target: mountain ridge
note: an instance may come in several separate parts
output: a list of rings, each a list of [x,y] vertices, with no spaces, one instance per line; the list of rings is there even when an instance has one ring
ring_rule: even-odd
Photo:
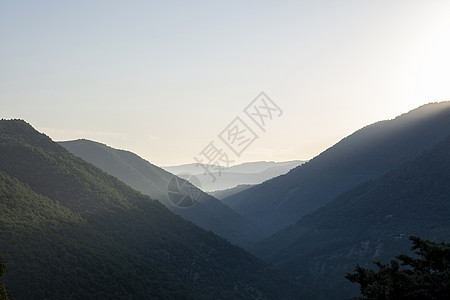
[[[213,192],[233,188],[239,185],[246,184],[258,184],[277,176],[287,173],[288,171],[305,162],[301,160],[294,160],[290,161],[284,161],[280,162],[268,161],[247,162],[231,166],[227,168],[224,167],[219,171],[215,165],[205,165],[206,169],[213,170],[206,175],[203,168],[202,168],[196,163],[187,164],[176,166],[162,167],[166,170],[174,174],[190,174],[195,176],[199,183],[201,188],[208,192]],[[216,180],[212,180],[213,176]]]
[[[37,132],[28,124],[22,121],[4,121],[0,122],[0,217],[0,246],[9,270],[4,280],[11,294],[17,299],[57,299],[144,298],[148,299],[169,298],[203,299],[228,298],[294,298],[298,295],[313,295],[305,289],[301,288],[271,266],[210,232],[204,230],[172,213],[159,202],[132,189],[122,182],[91,164],[73,155],[45,135]]]
[[[72,141],[60,142],[58,143],[73,154],[91,163],[111,175],[116,177],[133,188],[153,198],[158,200],[170,210],[186,219],[207,230],[210,230],[233,243],[246,248],[251,248],[253,244],[260,238],[262,234],[257,227],[247,220],[213,197],[199,190],[198,193],[198,201],[195,205],[185,208],[174,206],[168,194],[169,182],[173,181],[176,176],[154,165],[135,154],[129,151],[115,149],[104,144],[84,139]]]
[[[405,163],[383,175],[360,184],[345,192],[314,212],[303,217],[295,224],[287,227],[257,244],[255,253],[260,257],[272,262],[300,280],[306,283],[317,291],[323,290],[322,297],[327,298],[347,298],[357,293],[357,289],[346,281],[343,276],[352,270],[355,263],[370,267],[373,260],[387,262],[399,253],[410,253],[408,236],[412,235],[439,241],[450,239],[450,174],[450,135],[431,148],[426,150],[418,157]],[[327,282],[326,286],[321,284]]]
[[[286,174],[279,176],[222,200],[225,203],[242,215],[264,228],[265,232],[274,233],[289,224],[293,224],[303,216],[322,206],[346,190],[366,180],[379,176],[403,163],[416,157],[425,149],[431,146],[450,133],[450,101],[423,105],[392,120],[382,121],[363,127],[326,150],[306,163],[295,168]]]

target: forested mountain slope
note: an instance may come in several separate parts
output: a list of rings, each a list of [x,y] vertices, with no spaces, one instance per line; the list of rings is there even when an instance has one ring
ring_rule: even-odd
[[[202,229],[172,213],[161,204],[138,192],[92,165],[73,155],[44,135],[37,132],[28,124],[19,120],[1,120],[0,128],[0,248],[8,268],[3,281],[14,299],[162,299],[193,299],[268,298],[275,299],[305,296],[304,292],[269,265],[212,233]]]
[[[346,273],[352,271],[355,263],[359,263],[368,267],[373,267],[371,261],[380,260],[386,263],[397,254],[409,252],[410,243],[407,238],[412,235],[437,241],[450,241],[450,136],[415,159],[376,179],[365,182],[344,193],[313,213],[305,216],[294,225],[287,227],[259,244],[256,253],[261,257],[275,263],[303,282],[308,284],[319,292],[323,292],[330,299],[348,299],[357,288],[343,278]]]
[[[427,104],[389,121],[382,121],[363,128],[350,135],[308,162],[292,170],[285,175],[280,176],[222,200],[228,205],[242,215],[263,227],[266,232],[274,233],[288,224],[293,224],[303,216],[326,204],[341,193],[358,184],[383,174],[409,160],[413,159],[446,136],[450,134],[450,101],[444,102]]]
[[[174,175],[150,163],[132,152],[115,149],[103,144],[87,140],[76,140],[74,141],[60,142],[58,143],[73,154],[98,167],[107,173],[116,177],[133,188],[161,202],[170,210],[186,219],[207,230],[210,230],[233,243],[246,248],[251,248],[254,242],[258,240],[262,235],[256,226],[213,197],[192,186],[193,189],[197,190],[196,197],[196,204],[188,207],[180,207],[172,204],[168,195],[168,188],[169,182],[173,181]]]

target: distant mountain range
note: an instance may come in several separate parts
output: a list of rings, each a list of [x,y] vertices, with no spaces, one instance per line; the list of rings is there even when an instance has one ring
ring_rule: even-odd
[[[277,177],[221,200],[243,216],[259,225],[268,233],[274,233],[289,224],[293,224],[303,216],[310,213],[324,205],[342,193],[358,184],[381,175],[399,166],[405,162],[413,159],[445,137],[450,134],[450,101],[444,102],[427,104],[391,120],[378,122],[363,128],[350,135],[308,162],[295,168],[288,173]]]
[[[209,174],[205,174],[204,168],[195,163],[175,166],[167,166],[162,168],[169,172],[177,175],[188,174],[194,175],[199,181],[201,189],[208,192],[216,192],[222,190],[234,188],[239,185],[258,184],[272,178],[286,173],[290,170],[304,163],[306,161],[297,160],[292,161],[280,162],[267,161],[249,162],[236,165],[226,168],[221,168],[220,172],[216,170],[217,166],[204,164],[208,170],[215,170]],[[213,177],[217,179],[214,182],[212,179]]]
[[[347,299],[358,294],[358,289],[343,278],[346,273],[352,271],[356,263],[373,268],[372,261],[380,260],[386,263],[400,253],[409,253],[410,242],[407,238],[412,235],[436,241],[450,241],[450,134],[449,136],[414,160],[403,164],[382,176],[363,183],[342,194],[323,207],[304,217],[294,225],[289,226],[258,244],[256,253],[261,257],[270,261],[281,267],[299,280],[320,293],[323,298],[332,299]]]
[[[408,236],[415,235],[436,241],[450,240],[450,101],[427,104],[391,120],[378,122],[362,128],[303,165],[298,161],[285,163],[261,162],[238,165],[222,171],[218,180],[256,177],[297,166],[289,172],[259,184],[240,184],[226,189],[205,193],[188,182],[183,185],[199,202],[188,208],[174,207],[170,192],[173,182],[179,183],[183,180],[129,152],[86,140],[55,143],[21,120],[0,121],[0,250],[6,260],[9,271],[3,281],[17,299],[68,298],[171,298],[208,299],[327,299],[347,299],[358,294],[358,288],[343,277],[358,263],[369,268],[374,260],[387,262],[399,253],[410,254]],[[202,180],[197,165],[174,166],[172,172],[194,174]],[[219,237],[215,233],[250,250],[254,255],[273,264],[284,273]],[[207,232],[173,213],[213,232]]]
[[[211,195],[220,200],[226,198],[255,186],[256,185],[243,184],[241,185],[239,185],[233,188],[223,190],[208,192]]]
[[[2,279],[14,299],[214,299],[280,299],[309,298],[313,295],[299,287],[271,266],[212,233],[202,229],[172,213],[160,203],[134,190],[114,177],[69,152],[46,136],[36,131],[28,124],[19,120],[0,120],[0,249],[7,264],[8,272]]]
[[[59,142],[59,144],[73,154],[79,157],[101,169],[107,173],[116,177],[133,188],[151,197],[160,201],[170,210],[186,219],[207,230],[210,230],[233,243],[249,249],[255,241],[261,238],[262,234],[253,224],[213,197],[197,189],[197,203],[190,207],[181,207],[173,205],[169,198],[168,190],[170,181],[174,179],[174,175],[150,163],[132,152],[116,149],[100,143],[87,140],[74,140],[76,141]]]

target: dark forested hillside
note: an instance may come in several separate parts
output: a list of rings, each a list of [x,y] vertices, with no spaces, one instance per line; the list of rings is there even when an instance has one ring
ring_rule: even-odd
[[[212,233],[199,228],[172,213],[161,204],[132,189],[114,177],[73,155],[44,135],[37,132],[27,123],[18,120],[4,121],[0,122],[0,250],[9,270],[2,279],[13,299],[162,299],[195,299],[268,298],[272,299],[306,297],[311,297],[270,266]]]
[[[73,154],[93,164],[104,171],[116,177],[133,188],[149,196],[153,199],[159,200],[170,210],[186,219],[207,230],[210,230],[233,243],[246,248],[250,248],[261,236],[261,232],[258,231],[255,226],[218,200],[202,191],[198,190],[198,202],[193,206],[186,208],[182,208],[175,206],[170,202],[167,191],[169,182],[174,176],[174,175],[150,163],[132,152],[115,149],[103,144],[87,140],[74,140],[76,141],[60,142],[61,145]]]
[[[292,170],[288,174],[280,176],[227,198],[223,199],[225,203],[245,217],[258,224],[269,233],[274,233],[286,225],[295,223],[298,219],[324,205],[340,194],[358,184],[383,174],[409,160],[413,159],[443,138],[450,134],[450,101],[446,102],[427,104],[392,120],[379,122],[364,128],[343,139],[338,143],[310,161]]]
[[[304,217],[294,225],[284,229],[260,243],[257,252],[259,256],[275,263],[303,282],[307,283],[331,299],[346,299],[353,294],[357,294],[356,287],[345,281],[344,275],[348,272],[352,271],[355,263],[370,267],[373,260],[380,260],[385,263],[399,253],[408,253],[410,244],[407,237],[413,235],[437,241],[450,241],[450,136],[416,159],[378,178],[359,185],[346,192],[315,212]]]

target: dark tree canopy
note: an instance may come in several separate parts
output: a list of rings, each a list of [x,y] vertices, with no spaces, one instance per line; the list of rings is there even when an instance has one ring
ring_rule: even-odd
[[[134,190],[116,178],[75,156],[23,121],[0,121],[0,247],[8,256],[7,289],[14,299],[243,299],[261,297],[276,299],[302,298],[310,299],[310,292],[268,264],[213,234],[198,227],[171,212],[159,202]]]
[[[405,255],[399,255],[387,265],[375,262],[378,267],[377,271],[367,269],[357,265],[353,273],[349,273],[345,276],[349,281],[360,284],[360,290],[363,297],[357,299],[450,299],[450,243],[437,243],[417,237],[411,236],[410,239],[413,243],[412,249],[419,257],[415,258]]]
[[[2,257],[2,256],[0,252],[0,300],[8,300],[9,298],[6,288],[3,283],[1,279],[1,278],[7,270],[6,267],[5,263]]]

